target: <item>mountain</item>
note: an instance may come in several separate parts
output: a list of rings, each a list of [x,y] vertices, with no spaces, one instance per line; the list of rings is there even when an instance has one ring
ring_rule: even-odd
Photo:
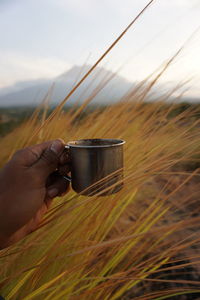
[[[28,80],[23,82],[19,82],[10,87],[0,89],[0,106],[36,105],[40,103],[51,88],[51,103],[56,104],[62,101],[78,80],[92,67],[87,65],[85,66],[73,66],[70,70],[51,80],[49,79]],[[113,78],[109,82],[94,98],[93,102],[102,104],[115,102],[121,98],[133,85],[133,84],[121,76],[115,74],[101,67],[97,67],[82,84],[72,96],[69,100],[70,104],[77,101],[81,103],[87,98],[104,82],[109,78]]]

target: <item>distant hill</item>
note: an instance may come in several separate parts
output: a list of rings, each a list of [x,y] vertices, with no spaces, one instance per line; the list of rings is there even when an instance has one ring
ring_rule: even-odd
[[[12,86],[0,89],[0,106],[3,107],[7,106],[36,105],[42,101],[50,88],[53,87],[51,98],[51,103],[54,104],[58,103],[63,100],[66,95],[80,78],[89,70],[90,66],[73,66],[70,70],[51,80],[49,79],[28,80],[23,82],[19,82]],[[94,102],[103,104],[115,102],[121,98],[133,85],[133,84],[121,76],[112,73],[104,68],[97,67],[93,72],[78,89],[70,99],[70,104],[76,101],[80,101],[80,104],[85,99],[101,84],[107,80],[107,79],[112,77],[112,80],[95,96]]]

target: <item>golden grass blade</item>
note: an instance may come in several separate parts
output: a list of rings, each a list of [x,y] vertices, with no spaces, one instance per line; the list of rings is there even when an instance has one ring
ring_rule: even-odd
[[[143,14],[155,0],[152,0],[148,2],[148,3],[140,12],[131,22],[125,29],[118,37],[108,48],[100,57],[96,62],[89,70],[81,79],[72,89],[69,93],[65,98],[58,106],[54,111],[48,118],[43,126],[47,125],[53,118],[57,113],[63,107],[66,102],[77,89],[90,74],[99,64],[104,58],[112,49],[121,39],[134,24]],[[35,133],[33,137],[38,134],[39,130],[40,131],[42,127],[41,125],[40,127]]]

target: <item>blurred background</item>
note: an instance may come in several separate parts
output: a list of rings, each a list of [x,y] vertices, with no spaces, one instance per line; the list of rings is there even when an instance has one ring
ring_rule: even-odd
[[[0,59],[0,106],[19,104],[31,104],[39,102],[53,82],[58,82],[59,86],[53,97],[56,102],[60,101],[77,77],[84,73],[83,64],[86,68],[93,64],[112,42],[148,2],[144,0],[126,0],[122,1],[110,0],[84,0],[0,0],[0,34],[1,38]],[[185,0],[161,1],[157,0],[144,14],[100,65],[103,69],[100,77],[104,77],[107,71],[117,72],[120,77],[112,89],[117,88],[117,94],[121,95],[129,87],[129,83],[134,83],[142,80],[169,59],[184,43],[187,39],[191,37],[184,50],[175,62],[160,80],[160,89],[167,89],[184,80],[191,80],[187,86],[189,89],[185,95],[185,97],[198,101],[199,97],[200,61],[200,34],[198,30],[199,23],[200,5],[199,0]],[[110,101],[115,98],[111,93]],[[108,90],[104,93],[108,95]]]

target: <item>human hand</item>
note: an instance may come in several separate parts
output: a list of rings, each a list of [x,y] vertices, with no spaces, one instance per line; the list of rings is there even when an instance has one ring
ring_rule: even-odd
[[[57,172],[58,168],[62,171],[69,172],[68,158],[64,150],[65,143],[61,140],[57,140],[47,142],[37,145],[25,148],[16,152],[10,161],[4,166],[0,172],[0,249],[4,248],[21,239],[28,234],[36,229],[41,221],[44,214],[46,213],[51,202],[54,197],[62,195],[68,191],[69,183]]]

